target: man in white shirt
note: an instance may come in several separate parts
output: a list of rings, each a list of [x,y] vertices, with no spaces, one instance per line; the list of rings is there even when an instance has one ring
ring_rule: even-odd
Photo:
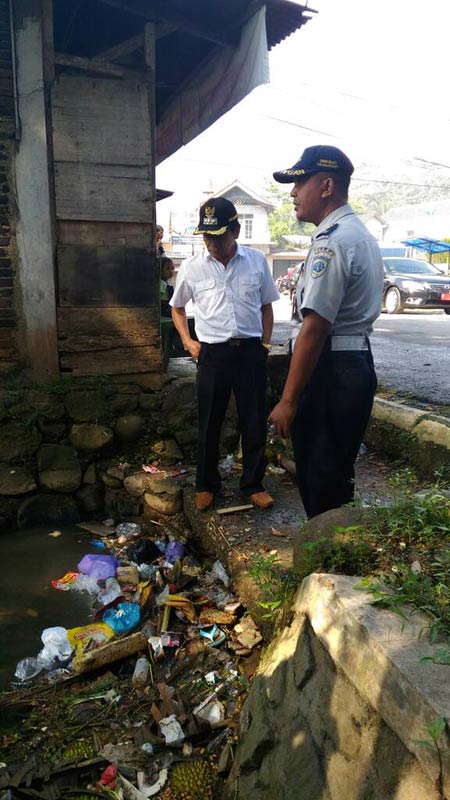
[[[212,197],[201,206],[199,224],[194,233],[203,235],[206,250],[184,262],[178,273],[175,291],[171,301],[173,321],[185,347],[198,363],[197,390],[199,417],[199,432],[195,504],[198,511],[204,511],[212,505],[215,495],[220,489],[220,476],[218,468],[220,433],[231,393],[235,393],[242,443],[243,471],[240,483],[240,492],[260,508],[269,508],[274,500],[263,488],[267,422],[266,399],[266,363],[273,327],[272,302],[280,298],[262,252],[237,244],[240,228],[235,206],[224,197]],[[192,299],[197,342],[191,338],[188,327],[185,306]]]
[[[291,168],[274,173],[274,179],[282,183],[295,183],[291,193],[298,221],[312,221],[317,227],[305,265],[304,283],[298,286],[297,301],[303,320],[295,345],[288,375],[281,399],[270,417],[277,432],[284,438],[291,432],[299,489],[308,518],[352,501],[354,496],[354,464],[370,415],[377,383],[369,341],[373,323],[380,313],[383,284],[383,266],[379,246],[347,202],[348,192],[353,166],[347,156],[336,147],[319,145],[306,148],[299,161]]]

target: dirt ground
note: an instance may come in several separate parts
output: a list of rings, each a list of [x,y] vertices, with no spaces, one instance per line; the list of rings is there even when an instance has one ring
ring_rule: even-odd
[[[291,474],[287,471],[282,474],[272,474],[269,466],[264,485],[275,499],[274,507],[267,510],[253,508],[228,514],[219,514],[220,510],[244,505],[238,491],[239,469],[223,478],[222,493],[211,510],[201,514],[195,511],[193,503],[194,489],[186,492],[185,511],[194,534],[207,553],[221,559],[233,578],[237,592],[248,609],[255,613],[257,601],[260,597],[255,583],[248,575],[256,554],[275,557],[277,568],[281,571],[292,568],[293,542],[306,518],[298,491]],[[399,468],[395,465],[384,461],[375,453],[366,450],[358,458],[356,466],[356,500],[362,503],[383,503],[393,494],[389,479]]]

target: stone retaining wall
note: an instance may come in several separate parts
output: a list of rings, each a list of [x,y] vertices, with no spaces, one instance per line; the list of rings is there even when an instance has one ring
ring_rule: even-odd
[[[450,718],[450,689],[447,666],[421,663],[421,658],[431,655],[438,646],[429,644],[424,632],[428,622],[424,615],[416,614],[406,623],[396,614],[370,606],[370,595],[354,589],[358,579],[335,575],[313,574],[304,581],[295,599],[291,622],[271,645],[261,664],[243,711],[241,737],[229,785],[229,797],[245,800],[416,800],[447,800],[450,796],[449,727],[440,743],[444,752],[442,774],[436,750],[414,744],[413,739],[428,740],[426,729],[438,718]]]
[[[197,439],[197,416],[195,396],[195,376],[171,381],[156,375],[145,377],[145,385],[107,381],[60,381],[51,387],[2,389],[0,396],[0,529],[9,529],[48,522],[69,524],[97,515],[117,515],[121,518],[161,514],[175,515],[182,510],[181,489],[167,478],[162,486],[159,475],[153,476],[141,470],[142,465],[157,461],[160,468],[170,472],[178,462],[193,461]],[[225,453],[236,448],[238,439],[234,410],[231,406],[224,432]]]

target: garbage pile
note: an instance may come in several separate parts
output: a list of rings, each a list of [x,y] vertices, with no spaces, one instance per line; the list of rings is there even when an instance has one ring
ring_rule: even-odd
[[[55,591],[87,591],[92,599],[92,617],[86,624],[67,630],[59,625],[42,631],[42,648],[38,654],[22,659],[17,665],[13,690],[0,696],[0,715],[15,714],[15,725],[0,735],[0,800],[32,797],[50,800],[103,797],[139,800],[155,796],[165,800],[210,800],[231,766],[240,710],[258,660],[262,638],[254,622],[231,591],[229,577],[220,561],[202,567],[186,547],[186,537],[176,536],[162,526],[143,528],[137,523],[115,523],[108,519],[75,570],[51,581]]]

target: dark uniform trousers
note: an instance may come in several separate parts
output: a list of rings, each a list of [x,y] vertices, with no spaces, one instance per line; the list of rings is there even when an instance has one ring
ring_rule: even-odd
[[[306,514],[310,518],[333,508],[337,508],[354,500],[354,464],[370,417],[377,381],[369,342],[366,351],[331,351],[331,337],[329,337],[311,379],[299,399],[297,412],[291,428],[291,434],[296,465],[296,478]]]
[[[267,351],[259,339],[233,339],[226,343],[214,344],[202,343],[198,361],[197,386],[199,425],[196,490],[215,492],[220,489],[221,481],[218,469],[220,433],[232,390],[235,394],[239,423],[239,428],[242,438],[243,471],[240,483],[241,494],[247,495],[264,490],[262,483],[266,464],[265,453],[267,425],[266,392],[267,368]]]

